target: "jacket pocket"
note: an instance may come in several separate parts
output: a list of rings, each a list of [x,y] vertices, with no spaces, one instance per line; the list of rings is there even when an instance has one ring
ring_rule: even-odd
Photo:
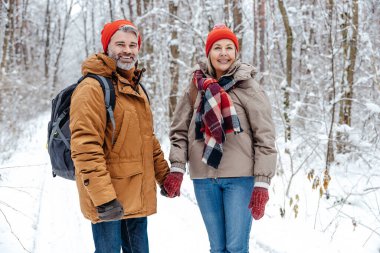
[[[131,115],[132,114],[128,111],[124,111],[122,122],[119,129],[118,134],[116,134],[115,138],[117,138],[112,148],[112,152],[117,153],[119,153],[123,143],[124,143],[129,126]]]
[[[143,195],[142,191],[143,173],[143,168],[141,162],[127,162],[125,163],[121,163],[117,165],[112,166],[109,170],[111,175],[111,181],[113,185],[117,195],[118,200],[122,203],[124,210],[124,214],[128,215],[140,212],[143,208]]]

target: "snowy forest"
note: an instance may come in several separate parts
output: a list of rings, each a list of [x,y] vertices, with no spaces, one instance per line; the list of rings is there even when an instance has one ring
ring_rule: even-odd
[[[2,189],[2,166],[22,144],[19,141],[28,125],[33,124],[40,114],[49,113],[52,99],[61,89],[77,81],[81,75],[81,63],[90,55],[101,51],[100,33],[105,23],[119,19],[129,19],[137,25],[142,37],[142,47],[139,54],[139,66],[147,68],[141,81],[148,91],[155,122],[155,132],[161,141],[167,141],[172,115],[178,99],[189,83],[192,71],[198,60],[205,55],[205,41],[208,33],[216,23],[224,23],[234,31],[240,40],[242,61],[256,66],[258,73],[256,79],[264,88],[271,100],[277,135],[278,167],[270,189],[271,200],[267,215],[271,218],[287,221],[288,226],[300,222],[309,229],[325,234],[333,241],[341,234],[352,233],[364,252],[380,252],[380,21],[380,0],[136,0],[33,0],[0,0],[0,9],[0,193]],[[0,210],[7,208],[0,196]],[[276,222],[269,224],[275,230]]]

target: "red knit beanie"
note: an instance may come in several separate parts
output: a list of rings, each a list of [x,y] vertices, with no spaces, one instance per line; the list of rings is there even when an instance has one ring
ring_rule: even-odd
[[[206,50],[206,56],[208,57],[209,52],[211,49],[213,44],[217,41],[223,39],[230,39],[235,45],[237,51],[239,51],[239,45],[238,40],[235,34],[227,27],[223,24],[218,24],[213,27],[213,28],[211,32],[209,32],[206,42],[205,48]]]
[[[138,31],[137,27],[130,21],[128,20],[116,20],[116,21],[109,23],[105,24],[101,33],[101,42],[103,46],[104,52],[107,53],[108,45],[111,39],[111,38],[119,29],[120,28],[124,26],[130,26],[137,30]],[[138,33],[138,47],[140,50],[141,42],[141,37],[139,31]]]

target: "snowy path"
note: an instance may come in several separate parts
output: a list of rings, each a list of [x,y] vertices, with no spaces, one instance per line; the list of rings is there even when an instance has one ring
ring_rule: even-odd
[[[43,253],[81,253],[94,251],[90,222],[83,217],[80,211],[78,198],[75,183],[64,179],[52,177],[46,147],[45,117],[41,121],[41,126],[37,126],[37,131],[32,130],[28,137],[24,141],[23,149],[18,149],[10,160],[1,166],[0,175],[0,253],[20,253],[24,252]],[[182,191],[183,197],[170,199],[158,195],[158,213],[149,217],[148,222],[148,229],[150,248],[150,253],[197,253],[208,252],[209,247],[206,231],[192,191],[192,185],[189,178],[185,177]],[[255,252],[269,252],[256,249]]]
[[[44,253],[48,252],[61,253],[73,252],[71,253],[93,252],[93,244],[91,235],[90,222],[84,219],[80,212],[79,208],[75,183],[58,178],[51,178],[50,173],[45,173],[46,177],[43,184],[39,220],[35,240],[35,247],[33,252]],[[189,181],[185,181],[183,191],[190,196],[173,199],[167,199],[158,195],[158,213],[149,217],[148,222],[148,228],[150,247],[150,253],[197,253],[208,252],[209,247],[206,232],[198,209],[192,198],[191,193],[187,192],[187,185],[191,185]],[[255,252],[265,252],[257,249]]]
[[[20,147],[9,161],[0,165],[0,253],[89,253],[94,251],[90,222],[82,217],[80,210],[76,187],[74,182],[52,177],[46,147],[46,117],[43,117],[40,125],[21,141]],[[353,231],[349,220],[343,220],[339,225],[346,230],[342,233],[335,233],[334,238],[329,234],[313,229],[314,216],[295,219],[290,217],[284,219],[279,216],[278,209],[278,201],[282,202],[281,195],[273,192],[267,207],[266,215],[259,221],[253,221],[250,243],[250,252],[259,253],[317,253],[321,252],[332,253],[355,253],[359,252],[372,253],[379,253],[378,249],[380,245],[375,235],[360,227]],[[150,253],[208,253],[209,249],[207,234],[195,200],[191,180],[185,176],[180,198],[170,199],[158,195],[158,213],[149,217],[148,222],[148,229],[150,248]],[[163,143],[163,149],[167,151],[168,143]]]
[[[93,252],[93,244],[91,235],[90,222],[84,219],[79,208],[75,183],[58,178],[51,178],[48,172],[43,188],[43,192],[41,200],[41,208],[37,230],[35,246],[34,252],[52,252],[56,253],[77,252]],[[208,245],[206,233],[202,226],[201,218],[195,205],[185,198],[168,199],[158,196],[159,200],[158,205],[159,213],[149,217],[148,222],[151,253],[168,252],[207,252]]]

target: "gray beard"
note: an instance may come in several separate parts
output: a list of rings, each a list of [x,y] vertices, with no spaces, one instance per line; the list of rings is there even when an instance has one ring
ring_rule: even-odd
[[[133,68],[138,59],[137,55],[132,63],[123,63],[118,59],[117,55],[113,54],[113,53],[110,49],[109,52],[109,57],[115,60],[118,68],[122,69],[123,70],[129,70]]]
[[[118,60],[116,60],[117,66],[119,68],[124,70],[128,70],[132,69],[137,61],[137,57],[132,63],[123,63]]]

